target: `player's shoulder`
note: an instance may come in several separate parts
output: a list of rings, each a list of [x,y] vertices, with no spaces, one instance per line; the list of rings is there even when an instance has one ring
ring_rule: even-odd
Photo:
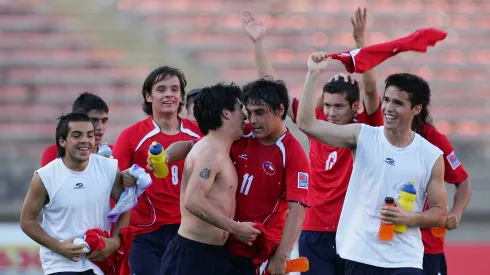
[[[147,133],[151,131],[156,127],[151,116],[148,116],[148,117],[133,124],[123,130],[121,134],[121,135],[125,134],[130,136],[128,137],[132,137],[138,134]]]
[[[296,139],[292,133],[289,130],[277,141],[283,144],[286,150],[295,150],[299,149],[303,150],[302,147],[301,143]]]
[[[95,162],[103,169],[108,168],[106,167],[112,168],[117,167],[118,161],[117,159],[111,158],[110,158],[96,154],[91,154],[90,157],[89,161],[93,161]]]
[[[203,136],[202,132],[201,132],[197,122],[184,118],[180,118],[181,122],[181,132],[182,132],[192,137],[197,138],[201,137]]]
[[[57,145],[55,144],[53,144],[45,148],[44,152],[46,153],[47,152],[57,152]]]
[[[437,130],[436,128],[430,125],[424,125],[422,128],[422,134],[425,139],[432,144],[440,148],[440,149],[444,149],[445,147],[450,146],[452,147],[450,142],[446,135]]]

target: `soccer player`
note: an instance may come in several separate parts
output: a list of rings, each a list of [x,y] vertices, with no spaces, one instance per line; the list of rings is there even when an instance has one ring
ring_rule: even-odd
[[[308,72],[301,101],[299,105],[297,123],[300,130],[324,143],[337,147],[342,147],[351,149],[355,157],[354,165],[339,223],[336,239],[337,249],[343,261],[345,275],[381,274],[422,274],[423,250],[419,227],[437,227],[445,224],[447,211],[444,181],[444,165],[442,157],[442,151],[411,130],[411,125],[420,113],[427,110],[430,96],[429,85],[422,78],[409,74],[393,74],[386,79],[382,107],[385,125],[381,127],[373,127],[363,124],[339,125],[316,119],[313,109],[313,98],[318,78],[327,65],[328,60],[323,53],[313,53],[308,60]],[[385,197],[398,197],[404,184],[413,181],[418,196],[410,213],[402,207],[392,207],[382,206]],[[409,225],[407,231],[402,234],[396,234],[391,242],[382,242],[377,238],[380,222]],[[430,206],[428,210],[423,211],[426,192]]]
[[[196,96],[200,93],[201,89],[194,89],[187,93],[186,98],[186,117],[187,119],[192,121],[196,121],[194,114],[193,108],[194,106],[194,102],[196,98]]]
[[[352,154],[348,148],[338,148],[324,144],[308,135],[310,143],[310,151],[309,149],[311,181],[309,192],[309,203],[312,208],[307,208],[302,230],[298,241],[299,247],[299,255],[308,258],[310,263],[310,270],[301,274],[320,275],[342,274],[340,264],[341,260],[337,254],[335,243],[337,227],[349,180],[351,175],[353,162]],[[374,69],[363,74],[364,88],[363,112],[359,113],[360,105],[360,90],[357,82],[349,76],[342,74],[338,74],[333,77],[324,85],[322,97],[316,107],[315,112],[316,118],[340,125],[355,123],[363,123],[373,126],[379,126],[383,124],[379,95],[376,88],[376,81]],[[269,58],[264,41],[266,32],[264,24],[256,19],[250,11],[244,11],[242,17],[244,29],[254,44],[255,61],[260,78],[267,75],[277,78]],[[366,22],[366,8],[362,11],[358,9],[352,21],[354,39],[358,48],[365,47],[364,33]],[[291,99],[288,115],[294,122],[296,119],[299,101],[295,98]]]
[[[201,135],[196,123],[183,118],[179,118],[178,114],[184,106],[186,79],[184,73],[175,68],[164,66],[156,69],[148,75],[143,85],[142,94],[144,100],[143,110],[149,117],[125,129],[118,138],[114,146],[113,157],[119,160],[119,169],[124,170],[135,164],[145,168],[149,147],[153,141],[159,142],[164,148],[177,141],[191,140]],[[170,242],[176,235],[181,219],[179,202],[180,198],[180,183],[184,161],[169,163],[169,176],[163,179],[156,178],[152,175],[153,182],[138,199],[138,203],[132,212],[130,227],[135,235],[130,252],[130,264],[131,274],[137,274],[154,275],[159,273],[162,256]]]
[[[245,118],[239,98],[241,93],[239,86],[218,84],[214,86],[203,88],[196,100],[196,104],[194,108],[197,121],[201,130],[206,136],[192,148],[185,161],[181,192],[181,209],[182,221],[177,235],[170,244],[164,255],[160,275],[228,274],[230,267],[228,252],[224,246],[229,233],[233,233],[248,243],[254,240],[260,233],[250,222],[237,222],[233,220],[235,213],[235,194],[237,186],[237,174],[229,153],[233,141],[242,136]]]
[[[77,274],[104,274],[91,260],[102,261],[118,249],[120,242],[119,231],[129,223],[130,212],[123,213],[115,224],[113,238],[103,238],[106,246],[88,257],[84,256],[83,245],[76,245],[72,243],[74,238],[82,238],[89,229],[100,229],[108,232],[110,228],[110,223],[107,217],[110,211],[109,200],[111,196],[116,202],[124,190],[123,180],[129,180],[130,184],[134,184],[134,180],[127,171],[119,172],[117,165],[117,160],[104,157],[91,153],[95,143],[95,127],[90,117],[82,113],[71,113],[60,117],[56,130],[57,147],[60,157],[35,172],[22,209],[20,221],[22,230],[32,239],[41,245],[40,254],[44,274],[72,275]],[[37,222],[36,218],[43,211],[43,219],[41,227]]]
[[[86,113],[91,119],[95,126],[95,145],[91,152],[97,154],[99,145],[103,142],[103,138],[108,124],[109,116],[109,109],[106,103],[103,99],[96,95],[88,92],[84,92],[77,97],[72,106],[72,112],[79,112]],[[56,144],[53,144],[45,149],[42,156],[41,161],[41,167],[44,166],[58,157],[59,157]],[[112,148],[111,144],[108,146]]]
[[[242,275],[254,275],[258,270],[262,262],[268,261],[267,268],[271,274],[284,274],[286,266],[285,262],[299,234],[304,218],[305,208],[308,204],[308,186],[309,182],[308,163],[305,153],[300,144],[283,124],[289,107],[289,101],[288,92],[284,82],[263,78],[245,85],[243,89],[243,102],[248,113],[247,117],[250,123],[246,125],[245,133],[252,131],[233,143],[230,154],[237,170],[239,183],[236,195],[236,206],[235,221],[249,221],[262,224],[265,229],[264,235],[268,235],[268,240],[254,242],[252,246],[247,246],[234,235],[230,235],[227,245],[232,258],[233,269],[230,274]],[[168,155],[171,160],[184,158],[194,142],[182,142],[172,145],[168,150]]]

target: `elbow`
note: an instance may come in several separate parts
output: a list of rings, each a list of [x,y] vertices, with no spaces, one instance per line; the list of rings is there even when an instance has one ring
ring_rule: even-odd
[[[298,129],[302,131],[307,133],[311,127],[311,122],[305,119],[301,118],[298,117],[297,124]]]
[[[200,209],[198,200],[195,200],[191,198],[185,198],[183,204],[184,209],[190,212],[191,214],[196,215],[199,213]]]

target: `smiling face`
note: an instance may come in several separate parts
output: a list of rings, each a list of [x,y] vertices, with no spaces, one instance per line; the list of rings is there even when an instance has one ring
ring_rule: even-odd
[[[382,110],[384,118],[384,125],[385,129],[394,130],[402,129],[407,127],[411,127],[412,122],[415,116],[419,114],[423,105],[416,105],[412,107],[410,101],[408,93],[404,91],[400,91],[396,86],[390,86],[386,88],[382,104]]]
[[[59,142],[61,147],[65,148],[65,153],[64,158],[69,157],[73,163],[82,163],[88,160],[93,148],[95,145],[95,134],[94,125],[89,121],[72,121],[68,123],[68,134],[65,140],[60,137]]]
[[[352,122],[357,111],[359,106],[359,101],[354,102],[351,106],[345,96],[345,94],[335,93],[336,94],[328,93],[324,92],[323,96],[324,108],[323,106],[324,113],[328,121],[332,123],[340,125],[344,125]]]
[[[177,114],[180,104],[182,100],[181,95],[181,91],[180,82],[178,77],[174,75],[161,78],[159,81],[154,83],[152,87],[151,92],[146,94],[146,100],[152,104],[152,108],[153,114],[159,113],[160,114]]]

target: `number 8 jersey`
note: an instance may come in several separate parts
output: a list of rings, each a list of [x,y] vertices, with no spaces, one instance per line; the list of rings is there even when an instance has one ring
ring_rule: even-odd
[[[308,190],[309,178],[307,157],[301,145],[288,130],[273,145],[264,145],[254,138],[253,133],[244,136],[233,143],[230,154],[236,168],[238,177],[238,185],[237,190],[235,220],[244,222],[249,221],[262,223],[267,230],[270,236],[274,236],[276,246],[280,242],[288,208],[288,201],[308,206]],[[256,246],[249,247],[236,239],[234,235],[230,235],[227,245],[231,254],[252,259],[257,256],[259,252]]]

